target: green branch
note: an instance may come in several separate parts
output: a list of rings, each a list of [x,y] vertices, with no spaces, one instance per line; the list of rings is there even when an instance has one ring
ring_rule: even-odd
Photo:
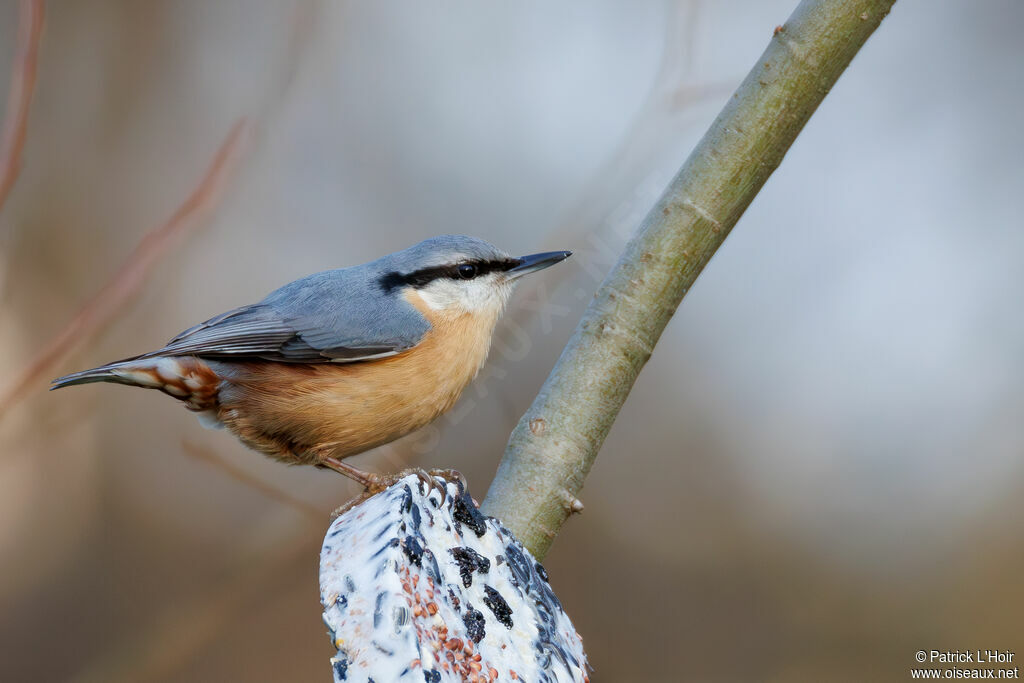
[[[784,26],[777,28],[769,46],[677,174],[603,282],[542,389],[513,432],[495,479],[483,503],[484,512],[501,520],[538,559],[544,557],[561,525],[579,503],[577,496],[601,446],[638,375],[682,298],[786,153],[794,140],[850,61],[887,14],[896,0],[803,0]]]

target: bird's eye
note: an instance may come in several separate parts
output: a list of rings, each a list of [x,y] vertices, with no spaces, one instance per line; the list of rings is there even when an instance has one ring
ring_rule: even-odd
[[[466,280],[474,278],[478,272],[477,266],[472,264],[462,264],[457,267],[457,274],[459,278]]]

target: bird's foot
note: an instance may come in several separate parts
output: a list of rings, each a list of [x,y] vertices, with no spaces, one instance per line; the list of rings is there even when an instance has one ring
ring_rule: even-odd
[[[457,470],[450,468],[435,468],[427,471],[433,481],[437,478],[450,482],[455,483],[461,494],[462,492],[466,491],[468,487],[468,483],[465,477]]]
[[[460,493],[466,489],[467,483],[463,475],[455,469],[431,469],[426,471],[421,468],[410,468],[394,475],[397,481],[411,474],[416,475],[425,486],[427,496],[432,489],[438,490],[442,503],[448,494],[446,482],[454,482],[459,489]]]
[[[461,488],[465,489],[465,480],[461,474],[454,470],[446,469],[433,469],[428,471],[421,468],[409,468],[399,472],[390,474],[370,474],[371,481],[366,487],[364,496],[374,495],[386,489],[411,475],[417,477],[428,497],[431,490],[437,490],[443,502],[448,493],[444,482],[452,481],[461,483]]]
[[[451,481],[457,485],[462,492],[466,489],[466,481],[461,473],[453,469],[434,469],[427,471],[421,468],[411,468],[392,474],[379,474],[358,469],[333,456],[323,456],[319,458],[321,465],[337,472],[363,485],[365,489],[360,495],[334,511],[330,517],[334,518],[376,494],[386,489],[410,475],[415,475],[424,486],[427,496],[431,490],[438,490],[442,503],[447,495],[446,481]]]

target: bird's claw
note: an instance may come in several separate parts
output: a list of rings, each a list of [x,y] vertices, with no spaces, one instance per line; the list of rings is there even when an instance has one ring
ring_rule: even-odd
[[[460,494],[468,489],[468,482],[462,473],[452,468],[436,468],[428,471],[432,478],[438,478],[450,482],[455,483],[460,493]]]
[[[409,468],[393,474],[370,474],[371,481],[367,484],[363,496],[369,496],[380,492],[413,474],[423,486],[421,488],[428,497],[432,489],[439,492],[442,503],[448,494],[446,483],[450,481],[456,484],[460,491],[464,491],[467,485],[464,476],[455,469],[437,469],[425,470],[421,468]]]
[[[455,469],[437,469],[425,470],[421,468],[411,468],[392,474],[380,474],[360,471],[360,478],[356,480],[364,485],[364,491],[356,497],[333,511],[330,519],[336,518],[374,495],[387,489],[410,475],[415,475],[423,485],[420,488],[428,498],[432,490],[438,491],[442,504],[448,495],[446,482],[455,483],[460,493],[466,490],[467,484],[465,477]]]
[[[411,468],[393,475],[393,483],[410,475],[415,475],[424,486],[425,495],[429,497],[431,490],[438,490],[442,503],[448,495],[446,482],[453,481],[461,490],[465,490],[466,482],[462,474],[452,469],[432,469],[428,471],[421,468]]]

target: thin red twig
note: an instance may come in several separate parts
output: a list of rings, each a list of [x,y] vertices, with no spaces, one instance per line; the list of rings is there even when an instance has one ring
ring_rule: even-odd
[[[17,50],[12,71],[7,102],[7,110],[0,139],[0,207],[1,209],[20,172],[23,150],[27,132],[29,109],[35,86],[39,48],[44,16],[44,0],[20,0],[19,23],[17,38]]]
[[[212,450],[186,440],[182,444],[186,454],[213,466],[227,474],[231,478],[249,487],[258,491],[266,496],[295,510],[308,517],[318,524],[324,523],[328,518],[328,513],[305,501],[293,496],[278,488],[259,479],[246,470],[231,463]]]
[[[123,311],[124,305],[141,288],[152,269],[176,242],[195,229],[217,204],[240,154],[250,124],[242,118],[234,126],[214,157],[206,173],[196,188],[166,223],[147,233],[122,266],[96,295],[84,305],[76,315],[36,356],[26,369],[0,395],[0,419],[58,362],[72,351],[85,343]]]

